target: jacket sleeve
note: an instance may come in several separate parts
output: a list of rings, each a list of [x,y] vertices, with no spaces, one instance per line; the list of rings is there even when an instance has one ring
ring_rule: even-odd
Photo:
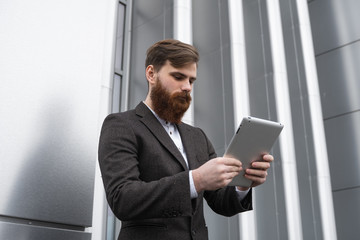
[[[176,174],[163,177],[153,181],[146,182],[141,180],[139,168],[139,147],[138,137],[134,132],[133,125],[127,121],[130,120],[123,117],[120,115],[109,115],[105,120],[102,127],[99,143],[98,157],[99,163],[107,198],[109,205],[116,216],[123,221],[129,220],[170,217],[185,216],[190,216],[192,211],[190,197],[188,171],[177,172]]]

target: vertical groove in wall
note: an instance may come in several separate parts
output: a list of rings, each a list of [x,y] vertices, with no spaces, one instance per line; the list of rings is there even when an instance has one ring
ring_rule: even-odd
[[[300,54],[297,47],[299,44],[296,37],[295,28],[294,18],[296,17],[292,9],[292,1],[289,1],[290,20],[291,20],[292,31],[294,51],[296,62],[296,69],[297,83],[299,90],[299,94],[301,98],[300,103],[300,108],[302,120],[302,125],[303,131],[302,133],[305,139],[307,139],[307,135],[306,126],[307,125],[305,109],[304,97],[306,94],[306,90],[303,90],[302,86],[302,82],[299,63]],[[315,208],[314,198],[316,197],[314,193],[315,190],[312,183],[313,181],[313,177],[311,173],[311,169],[309,143],[310,142],[306,141],[305,146],[305,152],[307,164],[307,174],[309,183],[310,195],[311,209],[312,217],[314,224],[313,223],[314,234],[315,240],[318,238],[316,224],[320,223],[316,223]],[[302,220],[306,222],[306,218]],[[304,227],[304,231],[306,230]]]
[[[241,121],[242,117],[250,115],[249,93],[246,57],[245,35],[244,31],[243,6],[242,7],[243,2],[236,0],[230,0],[228,5],[229,11],[230,38],[232,73],[233,96],[234,106],[235,130]],[[240,239],[245,240],[256,239],[255,210],[240,214],[239,215],[239,229]],[[253,195],[253,202],[255,202],[256,195],[254,190]]]
[[[321,103],[315,60],[315,55],[312,43],[311,28],[309,18],[307,2],[296,0],[300,26],[300,35],[304,59],[307,88],[309,99],[310,115],[313,134],[312,135],[314,143],[317,178],[319,194],[320,207],[323,235],[324,239],[337,239],[333,202],[331,189],[330,172],[327,152]]]
[[[121,101],[120,105],[121,111],[125,111],[128,110],[129,106],[129,95],[130,69],[129,64],[130,66],[130,55],[132,30],[131,22],[132,16],[132,1],[129,1],[129,2],[126,7],[127,8],[126,12],[126,16],[125,23],[126,23],[124,31],[124,55],[123,66],[124,64],[123,71],[123,75],[121,91]]]
[[[226,118],[225,108],[226,109],[225,103],[226,105],[225,94],[225,88],[224,69],[224,57],[223,46],[222,31],[221,12],[221,4],[220,0],[218,0],[218,5],[219,25],[219,29],[220,35],[219,33],[220,51],[220,59],[221,77],[222,97],[223,109],[222,107],[223,113],[222,111],[223,118],[223,122],[224,134],[223,139],[225,144],[227,139],[226,132],[227,134],[226,128],[227,130],[226,123],[227,125]]]
[[[280,136],[280,146],[283,168],[286,212],[287,216],[288,232],[288,238],[291,240],[298,239],[302,239],[302,231],[300,205],[297,174],[296,157],[295,153],[293,129],[292,128],[292,119],[290,107],[290,98],[288,85],[286,63],[284,51],[283,35],[280,14],[279,0],[267,0],[267,7],[269,22],[272,55],[274,78],[274,84],[276,103],[276,108],[279,121],[283,123],[285,127]]]

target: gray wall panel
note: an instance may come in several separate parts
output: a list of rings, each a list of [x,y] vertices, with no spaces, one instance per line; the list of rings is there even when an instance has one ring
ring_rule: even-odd
[[[225,148],[230,141],[235,131],[234,127],[233,112],[232,93],[231,82],[224,79],[231,80],[231,70],[222,71],[225,68],[230,68],[230,50],[227,45],[222,51],[218,50],[206,55],[199,54],[201,59],[199,63],[198,79],[194,86],[194,106],[195,126],[200,126],[211,140],[218,155],[220,156],[225,152]],[[222,54],[228,56],[223,58]]]
[[[76,95],[69,87],[68,92],[55,91],[51,97],[45,92],[32,89],[32,93],[44,97],[44,102],[38,103],[38,109],[34,111],[26,102],[24,106],[27,110],[24,119],[12,119],[10,116],[11,122],[0,124],[2,132],[14,129],[13,133],[2,135],[0,141],[5,151],[1,151],[0,156],[2,164],[0,171],[0,187],[1,191],[0,206],[0,215],[85,226],[91,226],[94,171],[96,151],[96,136],[97,131],[96,122],[97,110],[85,109],[73,104],[81,102],[81,95]],[[52,102],[52,98],[61,97],[62,100]],[[48,85],[52,83],[46,79],[43,84]],[[91,99],[87,104],[91,104]],[[37,121],[32,121],[35,117]]]
[[[222,55],[224,56],[222,59],[222,78],[224,79],[223,83],[224,105],[225,124],[224,128],[224,132],[225,146],[227,146],[230,142],[232,138],[235,131],[234,112],[233,94],[232,83],[230,80],[232,79],[231,67],[231,63],[230,52],[231,50],[228,44],[224,43],[222,49]],[[223,152],[218,152],[218,154],[223,154]]]
[[[287,229],[286,214],[283,181],[281,158],[278,142],[276,142],[271,153],[276,157],[271,167],[268,171],[267,182],[261,186],[255,187],[255,200],[256,222],[256,233],[259,240],[264,239],[287,239]]]
[[[304,239],[323,239],[321,228],[322,224],[319,202],[319,197],[317,183],[318,178],[317,173],[313,138],[312,133],[310,114],[309,98],[307,90],[303,51],[301,44],[300,27],[297,12],[297,5],[295,0],[281,0],[281,12],[285,51],[291,110],[295,149],[297,161],[296,164],[298,175],[298,181],[300,200],[301,215],[303,234]]]
[[[247,60],[249,85],[250,110],[252,115],[262,118],[276,120],[276,111],[274,97],[273,75],[267,14],[265,1],[243,1]],[[255,189],[256,228],[257,239],[287,239],[287,229],[285,203],[282,170],[282,161],[278,147],[278,143],[276,143],[272,153],[276,159],[269,170],[267,181],[264,185]]]
[[[360,109],[360,94],[359,96],[360,82],[359,80],[360,72],[359,64],[360,60],[360,41],[352,44],[335,50],[324,55],[318,56],[316,60],[317,64],[318,73],[321,92],[324,118],[327,118],[335,116]]]
[[[265,1],[260,2],[260,6],[258,1],[243,1],[244,15],[245,40],[246,44],[246,56],[248,71],[248,75],[249,81],[261,78],[265,75],[271,73],[272,69],[272,63],[270,49],[270,43],[268,31],[267,20],[267,15],[266,10]]]
[[[311,20],[312,30],[316,55],[360,39],[360,28],[358,27],[359,17],[358,11],[360,8],[360,1],[356,0],[317,0],[310,3],[309,8],[309,12]]]
[[[223,155],[226,146],[229,142],[234,132],[234,122],[232,98],[232,92],[230,54],[228,8],[227,1],[221,0],[198,0],[193,2],[193,39],[194,45],[198,48],[200,55],[200,59],[197,80],[194,86],[194,116],[195,126],[201,127],[205,132],[212,142],[218,155]],[[230,240],[239,238],[239,227],[237,217],[227,218],[214,213],[206,204],[205,211],[205,216],[209,231],[209,240],[226,239]]]
[[[268,101],[273,99],[274,95],[273,74],[269,73],[257,79],[249,79],[249,89],[250,95],[249,95],[251,111],[251,116],[267,119],[271,119],[276,120],[276,115],[274,101]]]
[[[133,1],[133,14],[134,16],[132,20],[132,26],[133,28],[137,28],[145,24],[149,27],[153,25],[154,24],[148,24],[148,23],[153,21],[155,17],[156,18],[160,16],[164,17],[164,13],[169,10],[172,11],[173,3],[173,1],[163,0],[137,0]]]
[[[1,240],[25,240],[29,239],[44,240],[89,240],[91,239],[91,233],[81,232],[70,230],[59,229],[42,227],[35,226],[10,223],[0,222],[0,232]]]
[[[218,154],[222,155],[228,142],[231,139],[234,129],[232,95],[230,56],[229,41],[229,34],[227,14],[227,2],[213,0],[209,1],[204,0],[193,2],[193,8],[196,13],[193,17],[194,39],[194,45],[198,48],[200,55],[200,59],[198,71],[198,79],[194,86],[194,109],[195,125],[201,127],[206,133],[211,140]],[[206,5],[207,11],[198,11]]]
[[[333,196],[335,208],[336,224],[337,229],[338,239],[342,240],[343,239],[357,239],[360,235],[360,230],[359,226],[360,220],[360,204],[359,206],[360,198],[360,188],[358,187],[356,188],[342,191],[338,191],[334,192]]]
[[[194,97],[195,125],[201,127],[212,141],[216,151],[220,154],[224,152],[225,143],[224,128],[224,105],[222,81],[222,73],[219,59],[221,59],[221,53],[219,50],[207,55],[201,55],[201,59],[199,63],[199,68],[198,79],[194,86]]]
[[[147,48],[157,41],[168,38],[173,38],[173,1],[161,0],[152,1],[144,0],[138,0],[133,2],[133,14],[132,19],[133,23],[132,28],[132,33],[130,72],[129,108],[133,108],[141,101],[145,99],[147,93],[148,87],[147,81],[145,77],[145,61]],[[148,9],[154,10],[152,12]]]
[[[312,131],[310,121],[309,105],[304,70],[298,20],[296,5],[296,1],[281,0],[280,4],[286,59],[293,125],[299,187],[302,227],[304,239],[321,239],[321,225],[318,190],[316,186],[317,177],[312,138]],[[250,102],[252,115],[276,120],[276,112],[273,81],[272,63],[271,55],[276,53],[270,53],[266,7],[263,1],[244,1],[244,5],[249,82]],[[274,148],[275,161],[271,173],[265,186],[259,187],[256,192],[260,199],[256,201],[256,209],[261,212],[257,219],[257,231],[259,239],[287,239],[286,216],[283,182],[281,158],[278,149]],[[271,210],[264,208],[269,204],[276,207]],[[269,198],[271,195],[274,199]]]
[[[193,2],[193,9],[197,12],[193,16],[194,43],[198,50],[201,54],[200,58],[204,55],[210,53],[214,51],[218,51],[221,46],[220,37],[220,19],[219,11],[218,0],[197,0]],[[194,41],[199,37],[197,36],[201,36],[201,42]],[[197,10],[201,8],[201,11]],[[211,26],[211,29],[208,27]]]
[[[358,112],[342,116],[325,121],[326,138],[327,140],[331,174],[332,178],[332,186],[334,190],[357,187],[360,187],[360,176],[359,172],[360,166],[360,148],[359,150],[360,142],[360,110]]]
[[[2,150],[0,152],[0,187],[1,191],[0,204],[0,215],[83,226],[91,226],[92,221],[94,176],[97,146],[98,122],[99,83],[96,78],[89,75],[97,70],[86,72],[88,63],[84,63],[84,71],[70,73],[71,69],[64,70],[61,74],[52,74],[49,66],[44,63],[44,69],[39,69],[39,65],[33,65],[34,69],[38,69],[38,75],[27,78],[18,78],[14,82],[11,77],[2,79],[2,83],[6,90],[0,94],[1,99],[0,116],[7,116],[0,119],[0,141]],[[81,65],[79,56],[73,54],[73,61],[77,63],[77,68]],[[66,69],[68,62],[62,63]],[[45,62],[52,58],[44,58]],[[28,61],[29,66],[34,63]]]
[[[262,118],[270,119],[275,119],[276,115],[274,97],[273,78],[271,54],[268,28],[267,23],[267,16],[265,2],[251,1],[244,1],[244,22],[245,26],[246,56],[248,72],[250,107],[251,115]]]
[[[340,1],[332,0],[328,1],[322,0],[310,2],[309,7],[316,57],[320,89],[321,93],[327,143],[332,185],[334,191],[334,204],[338,239],[352,239],[359,234],[358,222],[360,222],[359,193],[360,179],[359,175],[360,163],[360,154],[359,150],[360,138],[360,130],[359,126],[360,118],[360,98],[358,92],[360,85],[359,81],[360,71],[358,66],[360,50],[360,30],[357,25],[360,19],[358,12],[360,2],[356,0],[348,0]]]

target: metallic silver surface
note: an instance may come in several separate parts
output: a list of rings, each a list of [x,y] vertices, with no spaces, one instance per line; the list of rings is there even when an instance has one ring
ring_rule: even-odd
[[[76,95],[71,91],[58,91],[51,97],[44,91],[33,89],[33,94],[40,96],[44,99],[42,103],[36,103],[37,109],[32,108],[29,102],[23,102],[26,112],[25,118],[13,118],[4,124],[0,124],[0,129],[7,139],[1,139],[2,147],[8,151],[1,151],[0,186],[1,191],[0,206],[0,215],[29,219],[83,226],[91,226],[94,169],[96,144],[95,140],[96,126],[91,124],[90,116],[96,118],[96,114],[92,116],[86,109],[77,108],[71,103],[78,103],[82,95]],[[57,95],[68,100],[60,102],[53,102],[53,98]],[[12,105],[11,109],[16,109],[17,105]]]
[[[74,64],[70,60],[61,62],[67,70],[59,74],[53,74],[60,70],[51,63],[40,62],[45,58],[48,62],[48,56],[42,57],[47,47],[39,48],[38,62],[27,61],[26,64],[21,62],[21,69],[14,70],[18,75],[28,71],[33,75],[29,78],[16,76],[14,81],[9,75],[1,80],[0,132],[0,141],[1,145],[0,156],[0,215],[20,218],[82,226],[91,226],[94,170],[97,149],[98,121],[99,81],[90,80],[85,70],[78,77],[76,71],[72,67],[82,65],[76,53],[70,56],[60,56],[67,59],[74,58]],[[58,48],[56,54],[60,54]]]
[[[140,101],[144,100],[147,93],[148,86],[144,73],[145,53],[148,47],[160,40],[167,38],[173,38],[173,1],[161,0],[147,1],[149,0],[142,0],[138,1],[133,1],[133,12],[132,25],[131,48],[130,73],[131,78],[129,84],[129,109],[134,108]]]
[[[329,157],[331,174],[332,176],[332,187],[334,191],[338,191],[344,189],[358,187],[360,186],[360,159],[359,161],[360,151],[359,147],[360,145],[360,111],[353,113],[338,117],[325,121],[326,138],[327,138]],[[358,204],[353,207],[357,208]]]
[[[334,192],[335,213],[337,221],[337,228],[339,239],[357,239],[360,234],[359,221],[360,223],[360,210],[359,206],[360,198],[360,188],[355,188],[353,189],[347,189],[342,191],[338,191]]]
[[[89,233],[63,229],[50,228],[46,228],[37,226],[18,224],[14,223],[0,222],[0,232],[1,240],[27,240],[29,239],[44,240],[91,240],[91,234]]]
[[[315,0],[309,4],[309,10],[312,26],[312,31],[314,42],[315,51],[316,55],[326,52],[360,39],[360,28],[358,27],[359,17],[358,11],[360,8],[360,1],[356,0]]]
[[[203,129],[211,141],[219,157],[224,153],[226,145],[229,143],[235,131],[232,91],[231,65],[229,24],[228,1],[221,1],[193,0],[193,12],[197,12],[193,16],[193,39],[194,45],[198,48],[200,55],[197,80],[194,86],[194,115],[195,125]],[[206,204],[204,210],[209,232],[209,239],[239,239],[239,220],[237,216],[227,219],[214,213]]]
[[[358,92],[360,88],[359,78],[360,74],[359,66],[360,43],[360,30],[357,25],[360,19],[358,13],[360,2],[356,0],[335,1],[337,0],[323,1],[312,1],[309,5],[310,16],[315,49],[319,82],[321,93],[329,160],[334,200],[334,205],[336,220],[336,227],[339,239],[351,239],[360,234],[358,226],[360,213],[359,196],[360,179],[359,175],[360,163],[359,158],[360,130],[359,126],[360,116],[360,98]]]
[[[360,94],[359,96],[360,82],[359,80],[360,72],[359,64],[360,60],[360,42],[357,42],[332,51],[326,54],[317,57],[317,65],[322,101],[324,119],[360,109]]]

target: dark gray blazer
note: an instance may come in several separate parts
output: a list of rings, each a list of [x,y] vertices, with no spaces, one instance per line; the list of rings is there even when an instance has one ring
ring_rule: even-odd
[[[121,231],[118,239],[126,240],[131,239],[138,240],[142,239],[153,240],[163,239],[167,240],[209,239],[203,213],[203,197],[207,200],[208,204],[216,213],[226,216],[231,216],[240,212],[252,209],[251,191],[241,202],[238,201],[234,187],[228,187],[214,191],[201,192],[197,199],[190,200],[189,170],[181,154],[163,127],[145,104],[141,102],[135,109],[126,112],[109,115],[105,120],[102,127],[99,145],[99,162],[107,198],[109,205],[114,213],[122,222]],[[178,127],[187,156],[190,169],[195,169],[210,159],[215,158],[216,154],[212,145],[202,130],[181,122]]]

